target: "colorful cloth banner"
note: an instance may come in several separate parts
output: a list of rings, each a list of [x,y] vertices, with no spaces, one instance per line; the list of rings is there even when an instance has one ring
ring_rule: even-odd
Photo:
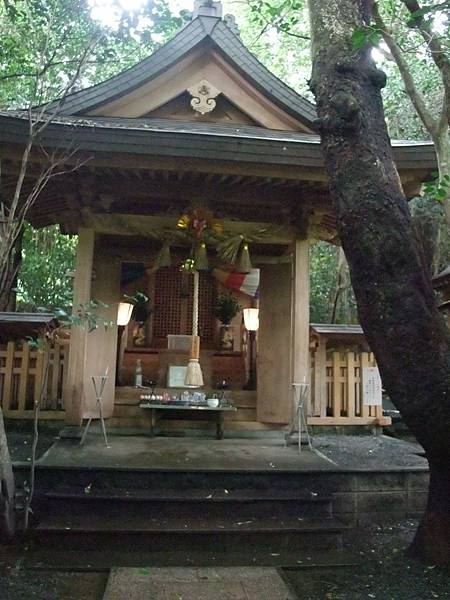
[[[255,298],[259,298],[259,289],[260,269],[253,269],[248,273],[231,272],[218,269],[212,269],[212,275],[226,287],[235,291],[237,291]]]

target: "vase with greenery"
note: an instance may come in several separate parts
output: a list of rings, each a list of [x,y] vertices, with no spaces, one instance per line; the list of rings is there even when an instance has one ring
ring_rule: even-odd
[[[230,324],[233,318],[237,315],[241,308],[235,296],[229,292],[225,294],[221,294],[218,299],[215,310],[215,315],[221,323],[219,339],[220,341],[220,349],[224,351],[233,351],[234,347],[234,333],[233,328]]]

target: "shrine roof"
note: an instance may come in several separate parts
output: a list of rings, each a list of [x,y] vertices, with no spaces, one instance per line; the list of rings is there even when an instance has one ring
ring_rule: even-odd
[[[163,156],[211,159],[318,167],[324,168],[319,136],[297,132],[274,130],[248,125],[234,125],[218,123],[198,123],[152,118],[97,117],[58,116],[47,126],[37,141],[45,147],[80,151],[108,153],[139,154],[150,156]],[[424,170],[435,169],[436,161],[433,143],[425,141],[421,142],[400,140],[392,142],[396,164],[399,169],[413,169]],[[22,111],[0,111],[0,143],[24,145],[28,134],[28,115]]]
[[[152,80],[188,55],[195,49],[201,47],[218,51],[229,63],[260,91],[286,112],[312,129],[316,115],[315,106],[305,98],[301,96],[267,69],[245,46],[234,28],[224,19],[219,16],[207,16],[199,15],[191,21],[172,38],[148,57],[124,71],[100,83],[73,93],[66,97],[60,112],[65,115],[79,115],[86,114],[142,86]]]

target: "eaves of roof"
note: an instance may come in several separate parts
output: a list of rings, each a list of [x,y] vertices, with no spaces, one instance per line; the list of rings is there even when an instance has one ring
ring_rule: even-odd
[[[326,334],[339,335],[359,335],[364,336],[364,332],[361,326],[356,324],[333,324],[326,323],[322,324],[311,324],[310,328],[316,332],[316,333],[326,335]]]
[[[107,153],[142,154],[149,156],[166,156],[224,160],[255,163],[289,165],[323,168],[324,164],[321,151],[319,136],[294,132],[270,130],[248,125],[243,126],[202,123],[189,123],[160,119],[135,119],[94,117],[67,117],[61,116],[54,119],[42,132],[38,142],[45,147]],[[394,155],[398,169],[412,169],[427,170],[436,168],[434,148],[431,142],[412,142],[408,144],[401,142],[393,142]],[[0,142],[12,144],[25,144],[28,132],[28,121],[25,113],[18,112],[0,111]]]
[[[126,70],[100,83],[67,96],[60,113],[66,115],[83,115],[138,88],[156,77],[184,57],[196,47],[203,43],[210,44],[229,60],[238,71],[258,89],[289,114],[312,129],[316,115],[315,106],[297,93],[274,75],[248,50],[236,34],[232,32],[225,22],[216,17],[199,16],[184,27],[174,37],[148,57]]]

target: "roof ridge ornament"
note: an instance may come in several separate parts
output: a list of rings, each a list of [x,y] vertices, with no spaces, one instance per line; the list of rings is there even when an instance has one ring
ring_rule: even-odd
[[[201,81],[187,89],[188,93],[192,96],[191,105],[192,108],[203,115],[212,111],[213,111],[216,106],[216,102],[214,99],[222,92],[205,79],[202,79]]]
[[[199,16],[213,17],[222,18],[222,5],[221,1],[209,0],[195,0],[194,7],[192,15],[192,20]]]
[[[240,32],[238,24],[237,24],[235,16],[232,14],[226,14],[223,18],[224,23],[225,23],[230,30],[238,37],[240,37]]]

